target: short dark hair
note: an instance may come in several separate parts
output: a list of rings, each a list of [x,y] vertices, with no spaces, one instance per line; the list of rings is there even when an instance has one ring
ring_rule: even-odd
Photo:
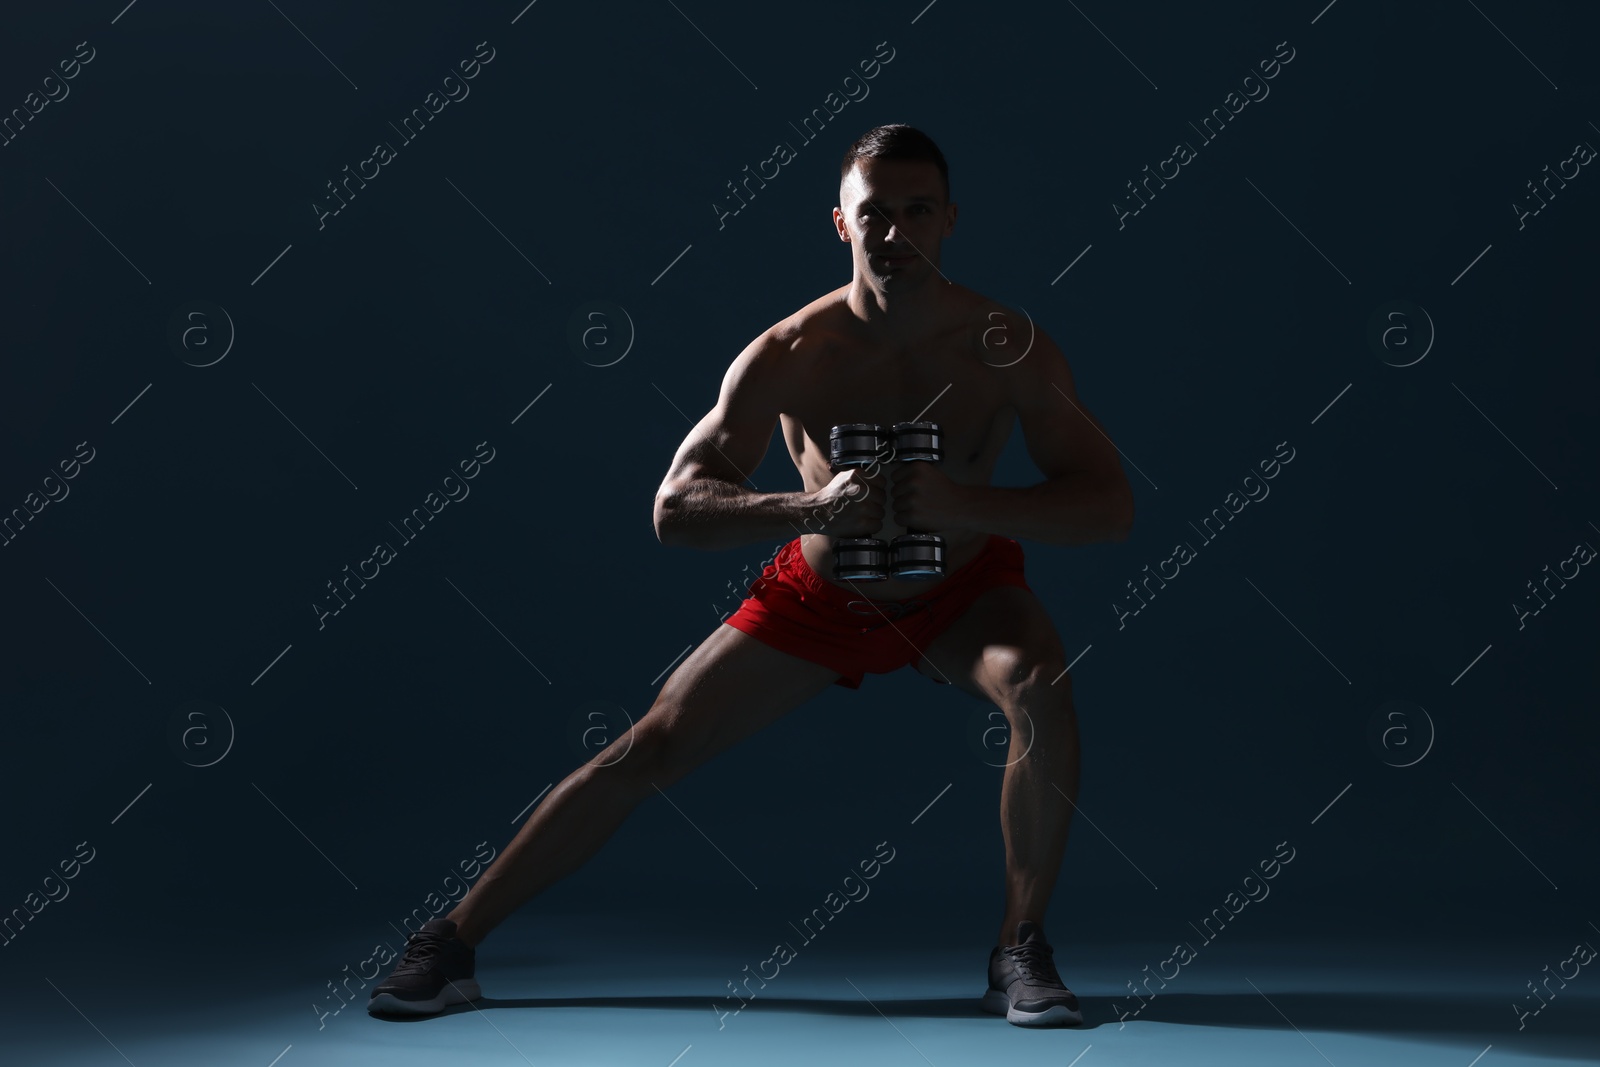
[[[842,183],[857,161],[864,158],[933,162],[937,166],[944,184],[945,196],[948,202],[950,189],[948,168],[944,155],[932,139],[922,131],[906,124],[890,124],[876,127],[867,131],[848,148],[842,160],[840,178]]]

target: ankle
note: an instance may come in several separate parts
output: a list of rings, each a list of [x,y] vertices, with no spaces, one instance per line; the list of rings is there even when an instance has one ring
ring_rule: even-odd
[[[475,948],[484,938],[485,932],[478,929],[469,917],[456,918],[452,915],[447,915],[446,918],[455,923],[456,927],[455,937],[469,947]]]
[[[1031,920],[1042,932],[1043,928],[1043,920],[1026,914],[1014,915],[1008,914],[1003,920],[997,945],[1001,947],[1012,947],[1020,943],[1017,939],[1017,928],[1022,921]]]

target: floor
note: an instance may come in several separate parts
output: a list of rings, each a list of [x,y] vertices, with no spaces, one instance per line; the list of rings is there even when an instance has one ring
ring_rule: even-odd
[[[1600,981],[1587,989],[1580,973],[1539,1011],[1519,1019],[1514,1003],[1537,1006],[1513,975],[1540,978],[1547,945],[1287,943],[1205,945],[1167,984],[1152,978],[1136,999],[1127,986],[1160,969],[1172,946],[1109,942],[1056,950],[1063,977],[1080,996],[1085,1023],[1071,1029],[1027,1030],[978,1010],[985,950],[911,947],[857,932],[802,947],[742,1008],[726,987],[772,954],[741,948],[767,941],[759,925],[734,926],[712,939],[638,915],[517,915],[478,949],[483,999],[424,1020],[390,1021],[365,1014],[366,989],[340,1010],[327,987],[370,937],[303,932],[237,948],[230,962],[177,971],[184,947],[163,958],[128,950],[117,964],[96,962],[94,951],[64,953],[36,975],[7,968],[3,1063],[36,1066],[104,1064],[284,1067],[450,1064],[519,1065],[904,1064],[1001,1064],[1012,1053],[1053,1065],[1402,1065],[1456,1067],[1600,1062]],[[192,951],[215,960],[216,943]]]

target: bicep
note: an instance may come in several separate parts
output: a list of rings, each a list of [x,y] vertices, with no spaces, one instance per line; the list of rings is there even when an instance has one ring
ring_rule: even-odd
[[[770,348],[761,337],[736,358],[724,375],[716,404],[695,425],[677,451],[663,487],[672,489],[697,479],[711,477],[737,484],[748,481],[765,456],[779,415],[779,404],[773,381]]]
[[[1014,377],[1011,401],[1018,414],[1029,456],[1048,479],[1073,474],[1087,474],[1113,484],[1126,481],[1116,448],[1100,422],[1092,415],[1078,395],[1068,361],[1055,343],[1040,329],[1033,350],[1013,368],[1024,372]]]

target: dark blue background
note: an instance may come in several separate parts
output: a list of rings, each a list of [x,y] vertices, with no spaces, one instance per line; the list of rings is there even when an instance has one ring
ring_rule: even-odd
[[[943,146],[962,215],[942,261],[950,278],[1028,312],[1067,352],[1082,397],[1123,451],[1139,514],[1127,543],[1068,548],[1025,542],[1029,574],[1069,652],[1084,738],[1084,791],[1052,911],[1058,941],[1176,937],[1285,839],[1298,851],[1242,938],[1350,930],[1378,936],[1531,937],[1565,949],[1594,915],[1596,623],[1600,582],[1586,570],[1520,632],[1509,602],[1596,531],[1595,229],[1600,183],[1588,167],[1519,232],[1510,204],[1582,139],[1598,145],[1593,11],[1575,2],[1490,11],[1515,47],[1469,5],[1340,3],[1322,15],[1262,2],[1089,11],[1127,60],[1076,11],[1014,4],[865,5],[827,2],[774,10],[707,0],[685,9],[726,58],[669,5],[514,5],[351,4],[284,9],[339,70],[270,6],[145,3],[12,12],[0,44],[0,108],[13,108],[83,39],[97,55],[0,155],[5,256],[1,507],[10,510],[85,439],[96,459],[0,553],[8,825],[0,907],[10,910],[85,839],[98,856],[7,951],[52,954],[179,915],[196,941],[294,928],[375,940],[483,841],[503,848],[518,812],[585,757],[569,740],[574,715],[595,700],[646,712],[664,667],[716,625],[728,587],[777,543],[711,553],[661,547],[651,529],[652,494],[734,355],[765,327],[850,277],[830,220],[841,152],[871,125],[909,121]],[[882,839],[899,849],[874,926],[928,918],[988,938],[1001,909],[1000,775],[967,742],[978,702],[905,671],[830,692],[711,764],[638,811],[594,861],[527,909],[757,916],[762,929],[807,910]],[[322,631],[310,604],[485,439],[497,458]],[[496,52],[469,88],[320,231],[311,204],[483,40]],[[1124,229],[1110,205],[1284,41],[1294,61]],[[195,299],[226,307],[238,337],[220,364],[188,367],[166,340],[173,311]],[[1396,299],[1426,308],[1438,338],[1419,364],[1388,366],[1365,340],[1373,311]],[[227,759],[204,769],[182,763],[167,728],[186,700],[225,707],[238,733]],[[1387,767],[1367,738],[1373,715],[1392,698],[1426,708],[1437,739],[1415,767]],[[567,341],[574,312],[593,299],[625,307],[637,338],[621,363],[593,367]],[[1296,458],[1212,545],[1198,545],[1196,524],[1285,440]],[[884,40],[895,57],[810,145],[790,130]],[[1110,605],[1185,539],[1199,557],[1122,630]],[[719,231],[712,204],[781,140],[799,156]],[[800,487],[777,439],[753,481],[765,491]],[[1037,481],[1019,437],[1007,447],[998,483]]]

